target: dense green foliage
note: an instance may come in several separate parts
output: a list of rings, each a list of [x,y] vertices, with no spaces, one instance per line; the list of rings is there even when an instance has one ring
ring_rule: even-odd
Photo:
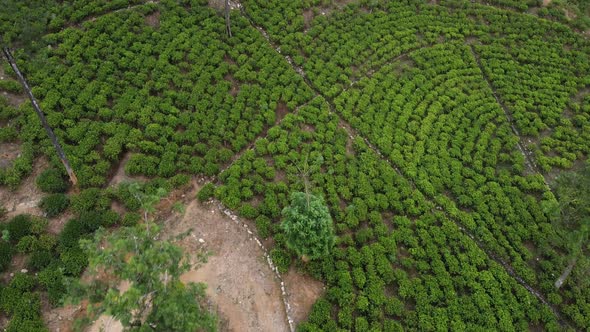
[[[469,237],[462,233],[452,219],[470,217],[456,208],[450,211],[454,218],[436,209],[436,205],[376,154],[360,139],[351,141],[343,130],[338,128],[338,118],[329,112],[325,102],[319,97],[295,115],[286,117],[279,126],[271,129],[267,138],[259,140],[253,150],[247,152],[219,178],[225,183],[217,189],[216,196],[227,204],[254,205],[260,214],[278,223],[283,208],[289,205],[289,193],[303,190],[305,186],[299,175],[298,165],[307,157],[324,160],[321,167],[314,168],[309,177],[312,186],[324,196],[334,218],[337,240],[332,254],[311,262],[308,267],[310,272],[326,281],[327,291],[325,298],[331,308],[321,314],[312,312],[312,318],[319,314],[322,318],[304,325],[304,330],[320,327],[325,330],[354,329],[357,320],[364,321],[374,328],[383,329],[401,325],[411,329],[495,329],[499,323],[507,329],[526,330],[529,326],[542,325],[548,329],[556,329],[558,325],[548,308],[544,307],[481,250]],[[278,249],[285,246],[285,237],[274,233]],[[274,259],[284,260],[279,252],[275,252]]]
[[[6,270],[10,265],[12,258],[13,254],[13,250],[12,247],[9,242],[4,240],[0,239],[0,272],[2,272]]]
[[[590,162],[587,162],[582,169],[576,172],[570,172],[561,174],[557,179],[554,189],[559,202],[557,208],[553,210],[555,222],[562,224],[560,228],[567,238],[567,243],[571,244],[570,248],[571,254],[579,254],[588,247],[590,234]]]
[[[584,283],[580,274],[564,289],[556,290],[552,283],[569,262],[562,253],[569,244],[555,235],[560,226],[553,225],[542,207],[553,204],[555,198],[537,170],[550,171],[555,167],[568,168],[587,157],[589,128],[587,88],[590,80],[589,43],[566,26],[509,10],[460,1],[442,1],[439,6],[416,1],[382,2],[351,4],[328,15],[320,15],[312,3],[303,1],[287,2],[250,0],[244,7],[255,23],[265,27],[276,42],[304,69],[312,84],[328,101],[336,112],[375,147],[426,200],[472,234],[485,248],[510,265],[523,280],[539,289],[579,328],[590,327],[590,292],[574,286]],[[236,205],[233,187],[238,184],[232,175],[218,192],[228,206]],[[533,152],[531,166],[521,150],[520,145]],[[373,327],[362,311],[355,311],[354,317],[362,317]],[[361,230],[361,240],[372,232]],[[230,170],[231,174],[244,174],[240,171]],[[273,167],[281,167],[282,162],[275,162]]]
[[[40,1],[36,0],[4,0],[2,3],[2,9],[0,12],[0,31],[2,31],[2,39],[0,42],[3,45],[10,45],[17,44],[18,46],[31,47],[47,31],[56,30],[63,27],[86,19],[94,15],[117,9],[126,7],[135,3],[140,3],[145,1],[137,0],[68,0],[63,1],[49,0]]]
[[[289,206],[285,207],[282,211],[283,220],[281,226],[286,238],[285,243],[287,247],[295,252],[300,257],[305,260],[310,259],[318,259],[329,255],[334,243],[334,234],[331,216],[322,199],[310,193],[295,192],[290,195],[291,202]]]
[[[0,185],[7,185],[13,188],[17,186],[25,176],[27,176],[32,171],[32,167],[34,155],[34,145],[30,142],[25,142],[20,145],[20,153],[6,164],[2,163],[0,169]],[[14,144],[18,144],[20,139],[24,137],[22,132],[23,128],[27,126],[26,121],[18,109],[11,105],[5,96],[0,95],[0,146],[4,143]],[[0,91],[9,92],[19,85],[16,81],[4,78],[6,80],[0,80]]]
[[[324,198],[336,233],[334,248],[302,268],[326,283],[326,293],[315,305],[302,331],[369,330],[581,330],[590,328],[590,289],[586,272],[590,263],[585,246],[587,235],[583,217],[571,214],[566,224],[549,210],[569,214],[587,189],[579,178],[564,176],[550,183],[557,171],[577,167],[590,154],[590,42],[575,30],[587,27],[587,0],[554,0],[546,9],[540,1],[497,0],[481,1],[361,0],[351,2],[324,0],[241,0],[246,18],[237,11],[232,12],[232,38],[226,37],[223,19],[202,0],[147,4],[88,19],[111,9],[127,7],[128,1],[85,0],[53,2],[9,1],[7,5],[23,9],[0,21],[5,42],[24,45],[40,34],[38,53],[16,52],[52,127],[63,144],[80,181],[82,192],[71,197],[71,211],[76,214],[56,240],[37,230],[36,221],[23,217],[8,227],[9,239],[0,241],[0,255],[8,259],[16,251],[28,254],[27,265],[39,273],[36,281],[56,304],[63,293],[63,276],[77,276],[89,262],[77,245],[101,227],[135,225],[141,220],[138,188],[131,184],[100,190],[123,160],[128,174],[158,177],[141,190],[155,196],[158,187],[183,185],[194,174],[215,176],[196,196],[204,202],[213,196],[245,218],[253,219],[261,238],[273,237],[271,256],[280,271],[287,271],[294,260],[292,235],[281,226],[281,211],[291,204],[290,196],[307,188],[300,171],[305,159],[319,160],[308,176],[314,195]],[[29,104],[16,108],[0,97],[0,143],[19,144],[22,153],[0,172],[0,184],[15,187],[31,171],[34,156],[46,155],[54,169],[62,168]],[[39,187],[48,192],[67,191],[62,173],[51,169],[38,178]],[[555,279],[571,265],[573,253],[577,264],[561,289],[554,286]],[[149,318],[173,324],[177,306]],[[550,308],[528,292],[520,283],[530,285],[549,301]],[[123,217],[109,211],[113,199],[128,211]],[[0,84],[0,90],[18,93],[14,79]],[[172,287],[180,303],[185,303],[184,289]],[[285,54],[306,74],[300,76],[284,58]],[[270,43],[249,21],[267,31]],[[22,18],[24,11],[41,15]],[[35,306],[33,295],[24,297]]]
[[[290,112],[310,98],[311,93],[302,80],[247,22],[244,18],[237,17],[232,21],[237,31],[231,39],[225,39],[223,20],[211,9],[196,3],[186,8],[172,1],[166,1],[159,6],[147,5],[98,17],[94,21],[82,23],[83,29],[70,28],[44,36],[43,40],[52,46],[38,51],[39,62],[23,62],[22,66],[32,85],[50,124],[59,138],[83,187],[103,185],[111,169],[128,152],[132,153],[125,169],[130,174],[170,177],[180,172],[213,175],[236,153],[277,120],[277,110],[284,107]],[[34,126],[22,129],[24,141],[41,142],[54,163],[58,165],[45,134],[31,113],[14,115],[28,118]],[[159,14],[158,27],[146,24],[146,16],[157,10]]]
[[[22,331],[41,332],[49,331],[44,326],[41,314],[41,304],[39,294],[34,292],[36,281],[34,277],[21,273],[17,273],[12,279],[7,287],[0,289],[0,309],[13,317],[6,328],[6,332],[18,332]]]
[[[40,202],[40,206],[45,212],[47,217],[50,218],[54,217],[60,214],[67,209],[70,203],[69,198],[64,194],[59,193],[57,194],[52,194],[44,197]]]
[[[44,170],[38,177],[36,181],[37,185],[43,192],[50,193],[62,193],[66,191],[68,187],[68,185],[61,172],[57,169],[49,168],[51,169]]]

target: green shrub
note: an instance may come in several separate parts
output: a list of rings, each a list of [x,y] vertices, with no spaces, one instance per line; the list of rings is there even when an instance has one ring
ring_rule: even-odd
[[[61,253],[60,257],[61,265],[63,268],[64,274],[72,276],[78,276],[81,274],[88,264],[88,259],[85,253],[81,249],[77,248],[71,248]]]
[[[271,222],[269,218],[263,215],[261,215],[256,218],[256,227],[258,231],[258,234],[260,238],[264,239],[271,235]]]
[[[80,214],[81,213],[89,211],[103,211],[110,207],[111,201],[107,196],[101,189],[97,188],[90,188],[84,190],[77,195],[72,197],[71,202],[72,207],[74,211]]]
[[[171,178],[169,179],[169,183],[170,183],[172,187],[177,188],[187,184],[190,182],[190,176],[189,176],[185,174],[176,174]]]
[[[49,193],[64,193],[68,188],[68,184],[65,180],[61,172],[61,171],[51,168],[44,171],[37,177],[36,182],[37,186],[44,192]]]
[[[138,213],[134,212],[130,212],[125,214],[122,220],[121,225],[127,227],[136,225],[141,219],[141,215]]]
[[[38,246],[38,240],[36,236],[30,235],[28,235],[21,238],[16,246],[16,250],[20,253],[28,253],[34,251]]]
[[[59,303],[64,294],[66,294],[66,288],[63,283],[64,279],[64,276],[60,269],[55,265],[51,265],[51,266],[38,273],[38,276],[40,285],[46,289],[50,302],[55,305]]]
[[[123,204],[125,208],[131,211],[138,211],[141,205],[140,202],[137,198],[133,196],[129,190],[130,183],[121,183],[117,188],[114,194],[115,198],[121,203]]]
[[[44,218],[33,216],[31,216],[31,233],[35,235],[38,235],[45,234],[48,224],[48,220]]]
[[[13,218],[7,225],[6,229],[8,230],[9,236],[10,241],[14,244],[18,243],[22,237],[32,234],[31,227],[32,226],[31,217],[28,215],[18,215]]]
[[[256,218],[258,216],[258,212],[256,208],[248,204],[243,204],[239,211],[239,215],[245,218],[252,219]]]
[[[100,212],[92,211],[81,213],[77,221],[83,226],[83,230],[86,235],[92,233],[102,226],[103,227],[109,226],[117,222],[113,222],[113,218],[118,218],[118,216],[115,212],[111,211]]]
[[[270,253],[271,258],[278,270],[282,273],[286,273],[288,270],[291,263],[291,257],[285,250],[279,249],[272,249]]]
[[[319,326],[323,325],[326,322],[331,319],[330,313],[331,311],[331,307],[330,303],[326,300],[322,298],[320,298],[313,304],[312,309],[309,315],[309,322],[315,324]]]
[[[22,273],[17,273],[10,282],[9,287],[10,288],[17,290],[21,293],[27,292],[32,290],[36,285],[36,281],[34,277],[30,275]]]
[[[40,204],[40,208],[45,212],[47,217],[50,218],[57,216],[67,209],[70,203],[68,196],[62,193],[57,193],[46,196],[41,200]]]
[[[2,90],[13,93],[21,93],[22,91],[22,87],[20,83],[16,81],[12,80],[0,80],[0,90]]]
[[[20,295],[14,306],[13,311],[14,314],[6,330],[8,332],[19,332],[23,331],[32,332],[45,332],[49,330],[45,327],[41,315],[41,302],[38,294],[26,292]]]
[[[37,250],[51,251],[57,243],[57,239],[55,235],[51,234],[43,234],[39,236],[37,243]]]
[[[202,187],[200,191],[198,192],[197,197],[199,201],[203,202],[207,200],[212,197],[213,197],[215,190],[215,186],[211,183],[207,183],[206,185]]]
[[[22,299],[24,294],[30,294],[29,292],[36,286],[36,282],[35,278],[29,275],[21,273],[17,273],[12,279],[7,287],[3,289],[0,298],[0,308],[8,314],[11,315],[16,314],[20,311],[19,304],[20,300]]]
[[[51,263],[53,259],[53,255],[51,252],[47,251],[34,251],[30,256],[28,260],[27,266],[30,270],[35,271],[39,271],[46,267]]]
[[[84,227],[77,219],[70,219],[65,225],[62,231],[59,235],[58,241],[60,248],[59,250],[65,250],[73,247],[78,248],[78,243],[82,235],[86,234]]]
[[[27,314],[20,314],[13,316],[8,326],[5,331],[8,332],[19,332],[23,331],[32,332],[48,332],[49,330],[45,327],[44,322],[40,314],[36,314],[36,316],[32,318],[28,318],[28,316],[22,317]],[[34,301],[38,301],[33,298],[31,299],[23,300],[22,303],[23,308],[29,308],[33,300]],[[31,310],[29,311],[32,313],[35,311]]]
[[[6,270],[10,265],[12,260],[13,252],[12,246],[7,242],[3,240],[0,239],[0,272],[2,272]]]

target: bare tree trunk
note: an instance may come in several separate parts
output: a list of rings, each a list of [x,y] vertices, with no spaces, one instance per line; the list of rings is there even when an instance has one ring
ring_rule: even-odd
[[[53,132],[40,108],[38,103],[33,95],[29,86],[23,75],[18,68],[16,62],[11,54],[9,49],[6,47],[2,49],[5,56],[17,76],[19,81],[23,87],[31,101],[33,107],[36,112],[54,147],[69,176],[71,182],[73,186],[77,186],[77,178],[69,163],[65,154],[62,148]]]
[[[226,30],[229,37],[232,37],[231,29],[230,14],[230,5],[229,0],[225,0],[225,14]]]
[[[569,264],[558,279],[556,281],[554,285],[555,285],[556,289],[558,289],[561,287],[572,271],[577,261],[577,258],[572,258]]]

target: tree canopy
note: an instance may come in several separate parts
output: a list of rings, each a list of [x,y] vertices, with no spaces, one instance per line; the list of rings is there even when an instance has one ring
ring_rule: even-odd
[[[288,248],[292,250],[303,259],[316,259],[320,257],[328,255],[335,242],[334,231],[330,214],[327,207],[321,198],[313,195],[301,192],[295,192],[291,194],[291,205],[284,208],[282,212],[283,218],[282,228],[286,236],[286,243]]]

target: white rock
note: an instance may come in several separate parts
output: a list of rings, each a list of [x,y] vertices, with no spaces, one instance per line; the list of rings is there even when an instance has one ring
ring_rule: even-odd
[[[23,273],[27,273],[29,271],[27,269],[23,269],[19,272]]]
[[[198,239],[199,243],[205,243],[205,240],[201,238]]]

